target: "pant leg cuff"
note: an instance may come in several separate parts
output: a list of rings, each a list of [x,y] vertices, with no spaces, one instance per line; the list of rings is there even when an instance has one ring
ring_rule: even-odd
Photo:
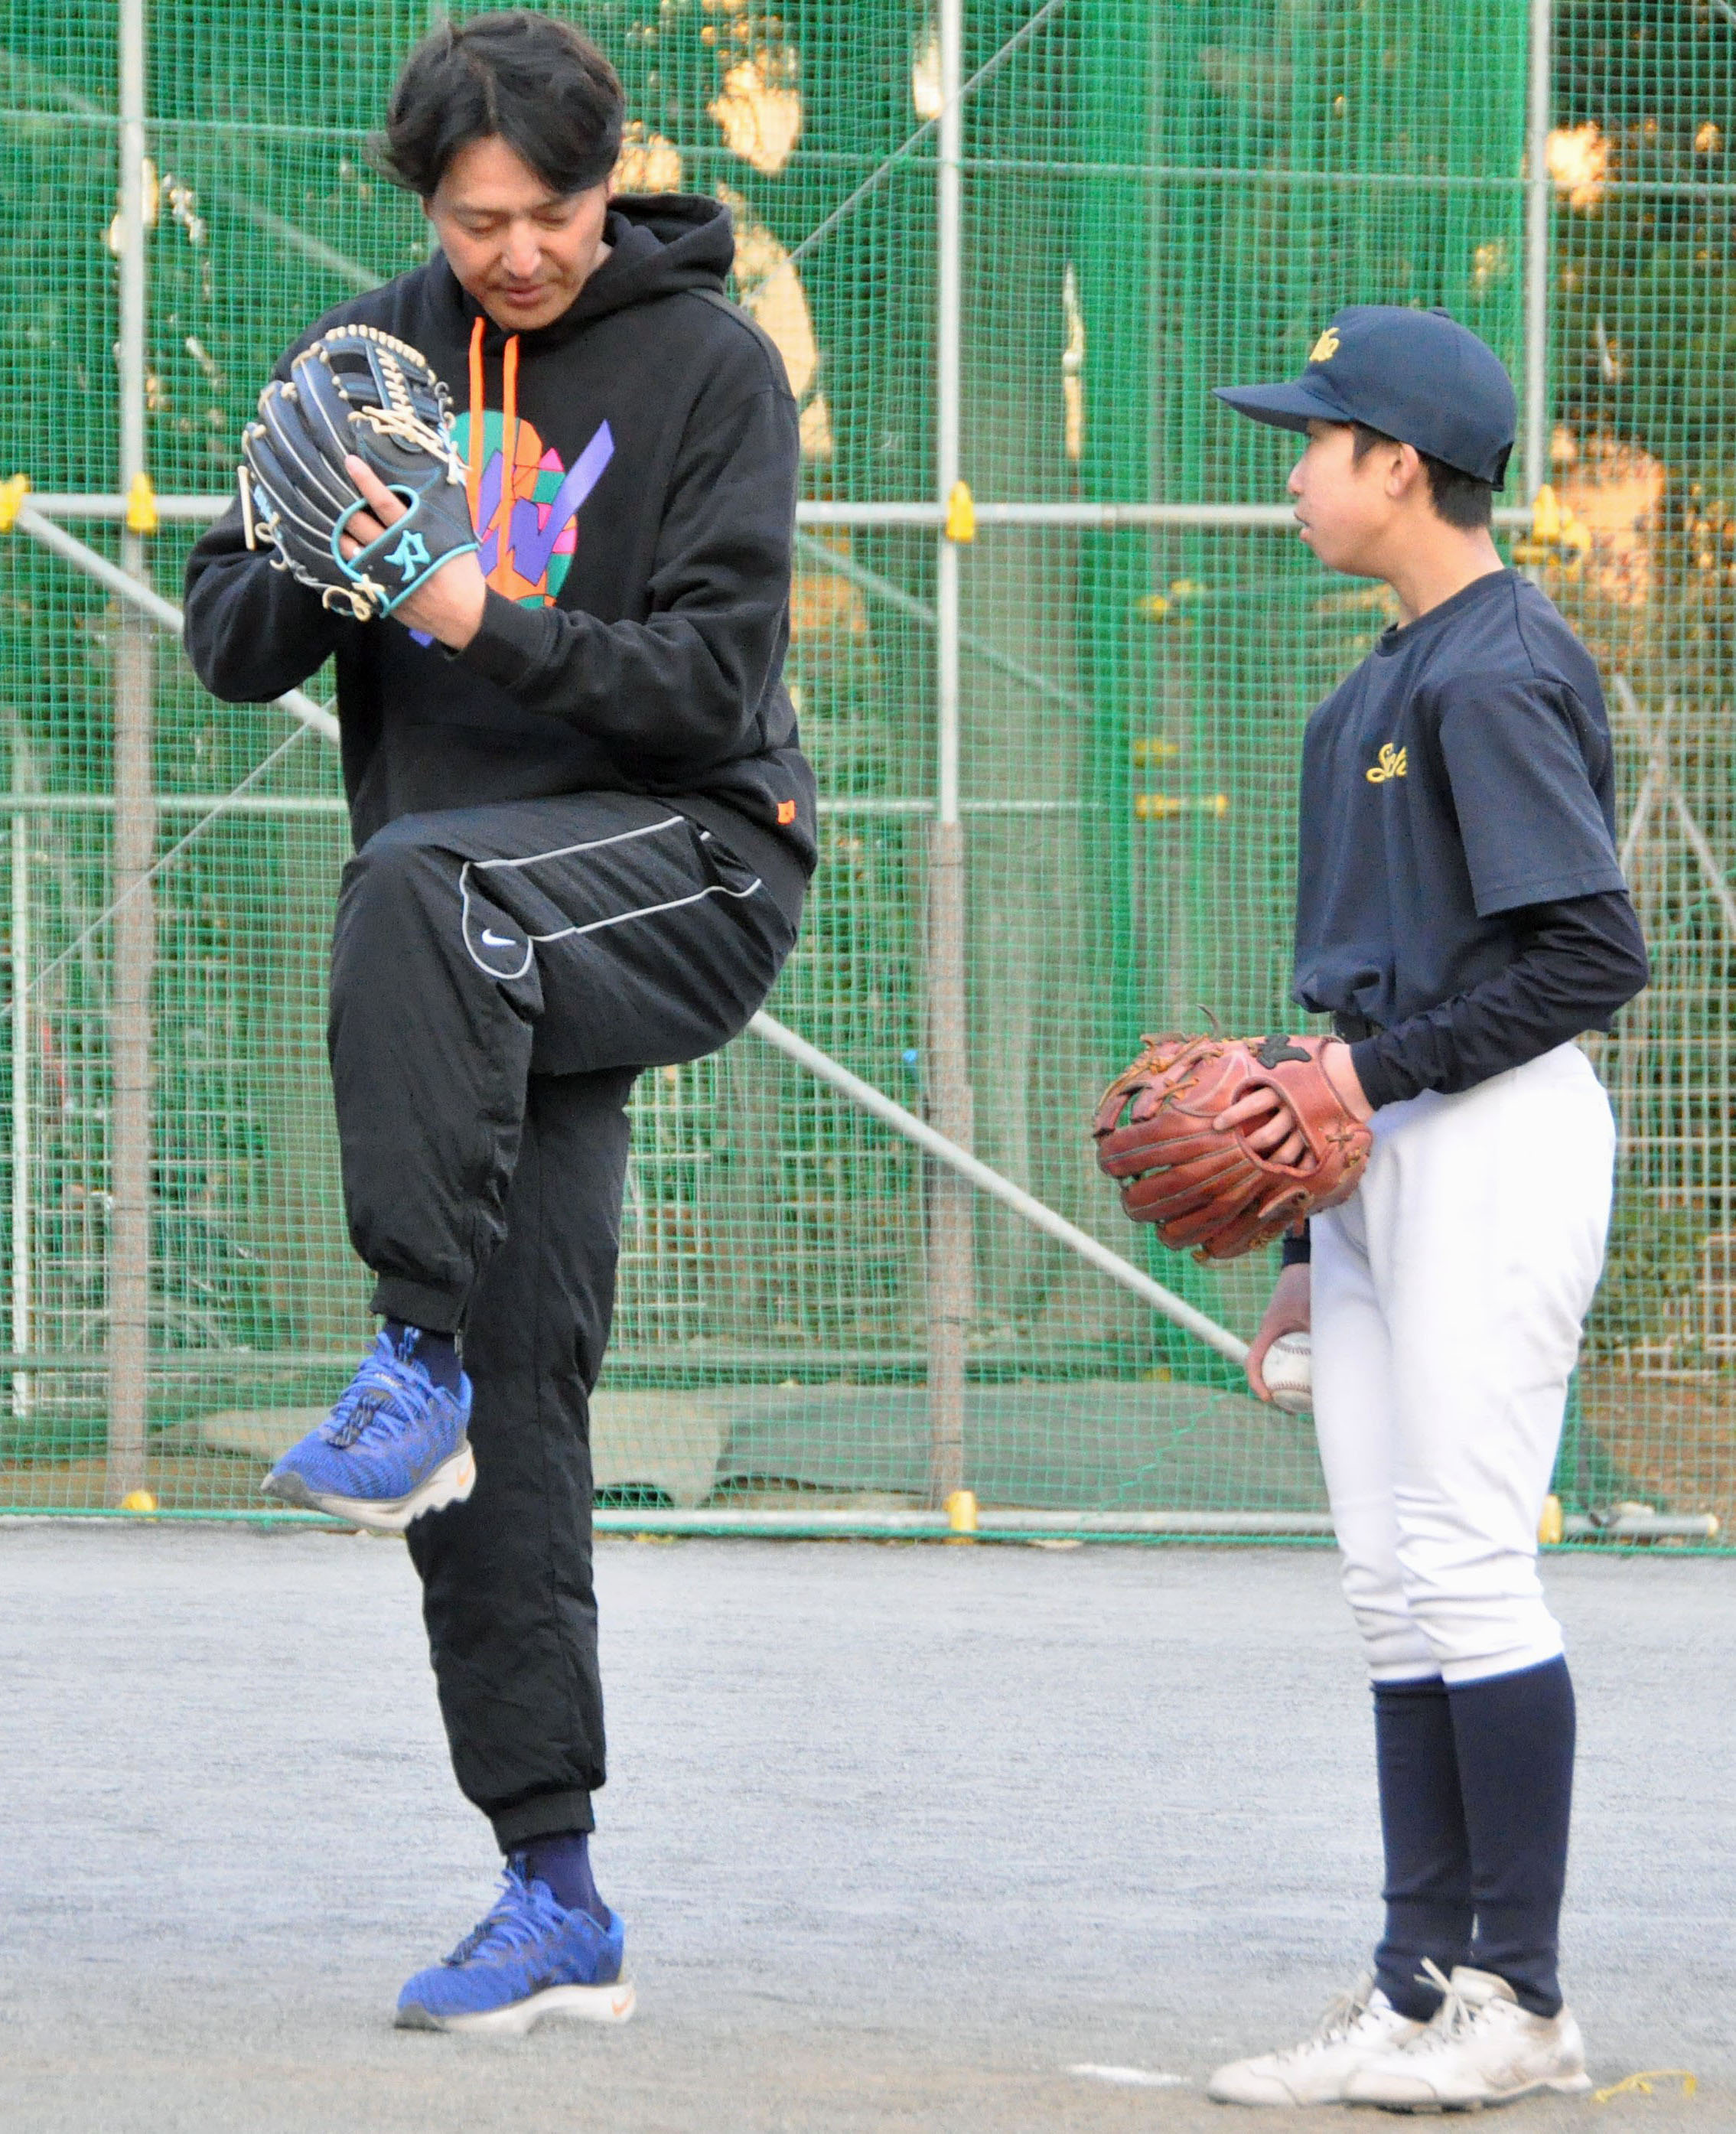
[[[1449,1660],[1439,1670],[1449,1688],[1478,1687],[1483,1683],[1546,1668],[1566,1660],[1560,1629],[1552,1627],[1553,1634],[1543,1633],[1531,1642],[1473,1659]]]
[[[378,1280],[369,1308],[378,1316],[395,1319],[432,1332],[456,1334],[462,1324],[465,1299],[450,1292],[397,1276],[383,1276]]]
[[[573,1790],[540,1795],[490,1817],[496,1839],[503,1852],[516,1852],[535,1839],[576,1831],[589,1832],[596,1827],[591,1795],[587,1791]]]

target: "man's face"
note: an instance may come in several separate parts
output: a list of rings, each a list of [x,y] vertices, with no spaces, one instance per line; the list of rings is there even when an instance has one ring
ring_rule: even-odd
[[[1358,462],[1353,456],[1355,434],[1349,425],[1310,420],[1308,427],[1309,442],[1290,475],[1287,486],[1294,499],[1302,538],[1327,567],[1349,574],[1374,576],[1382,538],[1399,507],[1391,481],[1404,447],[1374,445]]]
[[[469,142],[452,157],[434,195],[423,206],[460,283],[499,326],[511,333],[547,326],[566,311],[608,251],[601,240],[608,199],[607,183],[567,196],[557,196],[503,139],[492,136]]]

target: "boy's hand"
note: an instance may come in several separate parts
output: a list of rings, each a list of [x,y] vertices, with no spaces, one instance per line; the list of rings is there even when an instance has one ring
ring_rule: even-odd
[[[1092,1122],[1100,1169],[1120,1184],[1123,1209],[1131,1220],[1153,1223],[1164,1244],[1211,1260],[1227,1260],[1279,1238],[1297,1221],[1348,1199],[1357,1190],[1372,1142],[1367,1127],[1352,1113],[1319,1060],[1330,1040],[1279,1032],[1244,1040],[1171,1033],[1147,1036],[1140,1055],[1106,1090]]]
[[[1287,1165],[1297,1162],[1307,1147],[1293,1113],[1275,1090],[1264,1087],[1253,1091],[1217,1116],[1213,1123],[1218,1131],[1227,1132],[1243,1127],[1247,1144],[1270,1161]],[[1365,1123],[1373,1112],[1357,1074],[1348,1044],[1333,1038],[1323,1048],[1319,1060],[1320,1070],[1353,1118]]]
[[[1307,1263],[1295,1263],[1281,1269],[1244,1367],[1251,1388],[1260,1400],[1270,1402],[1272,1397],[1266,1384],[1261,1369],[1266,1352],[1282,1335],[1311,1330],[1311,1274]]]
[[[1335,1037],[1324,1049],[1320,1060],[1321,1069],[1353,1118],[1365,1123],[1372,1115],[1374,1108],[1367,1097],[1355,1067],[1349,1044]]]

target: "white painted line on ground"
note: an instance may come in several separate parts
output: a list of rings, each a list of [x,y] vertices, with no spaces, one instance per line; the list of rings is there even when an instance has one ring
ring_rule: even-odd
[[[1078,2064],[1069,2066],[1066,2071],[1073,2075],[1122,2086],[1157,2088],[1188,2087],[1188,2078],[1176,2074],[1134,2067],[1092,2064]]]

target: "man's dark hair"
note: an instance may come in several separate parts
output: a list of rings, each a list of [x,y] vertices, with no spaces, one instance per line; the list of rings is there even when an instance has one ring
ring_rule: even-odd
[[[384,132],[369,137],[369,160],[383,176],[427,200],[435,193],[455,155],[475,140],[499,136],[561,197],[586,191],[607,179],[619,157],[624,105],[620,81],[606,57],[576,27],[529,8],[511,8],[443,25],[414,47],[393,89]]]
[[[1461,530],[1488,529],[1492,524],[1493,485],[1469,475],[1429,454],[1419,452],[1427,477],[1431,503],[1437,515],[1447,524]],[[1375,446],[1401,442],[1365,424],[1353,422],[1353,462],[1359,463]]]

